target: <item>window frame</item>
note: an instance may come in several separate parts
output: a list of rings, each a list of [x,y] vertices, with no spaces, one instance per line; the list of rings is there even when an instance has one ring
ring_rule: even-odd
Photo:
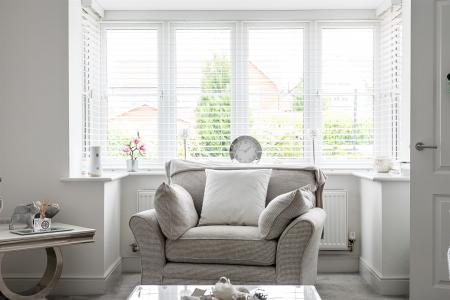
[[[279,20],[223,21],[122,21],[118,22],[110,21],[101,21],[101,97],[107,106],[106,91],[106,30],[123,29],[158,29],[159,88],[160,92],[159,106],[158,155],[155,161],[140,160],[141,169],[161,168],[165,161],[176,157],[177,142],[176,115],[176,109],[170,109],[176,106],[176,48],[175,33],[177,29],[183,28],[192,29],[225,28],[231,30],[230,40],[231,58],[231,139],[247,133],[246,124],[234,122],[240,118],[247,119],[248,115],[245,102],[234,99],[248,99],[248,84],[237,84],[237,78],[247,78],[246,60],[248,56],[248,30],[255,28],[303,28],[303,64],[305,100],[304,117],[304,137],[309,129],[321,129],[322,121],[320,109],[320,97],[319,92],[320,84],[321,28],[370,28],[374,30],[374,89],[376,94],[377,86],[379,55],[379,20],[342,20],[334,21],[312,20]],[[315,146],[316,150],[316,165],[320,167],[342,169],[366,169],[371,167],[372,162],[367,160],[356,161],[324,161],[321,154],[322,144],[318,139]],[[312,152],[312,141],[304,138],[305,159],[291,160],[277,160],[283,164],[308,165],[313,165]],[[105,169],[124,169],[123,161],[114,160],[110,161],[104,160]],[[319,101],[305,101],[310,97],[317,97]],[[374,115],[374,130],[376,128]]]
[[[101,72],[101,96],[104,115],[100,116],[106,121],[101,122],[106,128],[100,131],[104,133],[100,138],[103,144],[101,145],[103,149],[106,149],[106,145],[108,138],[108,103],[107,90],[108,86],[107,81],[107,30],[157,30],[157,34],[158,40],[157,44],[158,52],[158,81],[159,99],[158,103],[159,107],[163,107],[164,96],[162,87],[164,86],[163,70],[165,60],[164,60],[163,27],[163,22],[157,22],[121,23],[109,23],[101,23],[101,64],[100,68]],[[161,165],[160,161],[161,143],[158,143],[158,155],[155,160],[140,160],[140,166],[144,168],[153,168]],[[103,164],[106,166],[106,169],[120,169],[125,168],[123,161],[115,160],[111,160],[104,154]],[[160,140],[161,132],[161,124],[166,123],[160,121],[164,120],[164,115],[161,109],[159,109],[158,120],[158,140]]]
[[[322,71],[321,65],[322,43],[322,29],[361,29],[373,29],[373,90],[374,103],[373,112],[373,129],[374,133],[373,150],[373,154],[375,159],[375,150],[376,146],[375,133],[378,112],[375,111],[375,103],[377,100],[379,60],[379,21],[376,20],[372,21],[316,21],[316,40],[315,47],[317,56],[316,61],[317,61],[316,72],[313,73],[317,75],[314,88],[317,92],[318,98],[316,102],[318,106],[315,110],[317,113],[315,117],[317,119],[316,128],[322,129],[321,97],[320,93],[321,85],[321,77],[320,75]],[[317,146],[319,150],[318,155],[318,166],[324,166],[328,168],[345,169],[371,168],[373,164],[372,160],[329,161],[323,159],[322,145],[322,140],[318,139]]]
[[[310,39],[311,33],[310,31],[314,22],[302,21],[247,21],[242,23],[242,29],[243,35],[242,39],[243,43],[242,52],[242,61],[243,75],[245,79],[245,84],[241,84],[243,87],[243,91],[241,95],[242,99],[249,99],[248,80],[248,66],[247,64],[250,46],[249,30],[254,29],[303,29],[303,68],[304,90],[304,103],[305,107],[303,111],[303,137],[306,137],[308,131],[312,129],[314,125],[312,123],[313,119],[311,114],[313,110],[309,107],[312,102],[306,99],[310,95],[306,91],[311,90],[311,83],[310,76],[306,76],[311,73],[312,69],[310,55],[311,57],[311,37]],[[304,157],[301,159],[292,160],[288,159],[282,159],[282,163],[292,163],[306,165],[310,165],[312,161],[312,142],[308,139],[304,138],[303,142],[304,144]],[[248,129],[247,126],[242,134],[248,134]],[[248,123],[248,111],[244,117]]]
[[[208,21],[210,22],[198,22],[194,21],[190,22],[184,21],[186,22],[168,22],[167,24],[169,35],[169,44],[173,46],[169,48],[170,74],[169,73],[170,99],[166,99],[170,107],[176,107],[171,112],[168,120],[174,129],[172,129],[168,135],[172,136],[168,152],[171,156],[162,158],[163,161],[169,160],[177,157],[177,145],[178,131],[176,127],[177,110],[176,106],[177,100],[177,73],[176,56],[177,52],[176,45],[176,31],[186,29],[196,29],[200,30],[205,29],[223,29],[230,30],[230,38],[229,42],[230,46],[230,59],[231,81],[230,85],[231,89],[230,97],[231,113],[230,128],[231,126],[231,138],[233,139],[235,135],[234,121],[236,118],[236,113],[234,109],[234,101],[237,94],[236,87],[238,86],[236,83],[236,79],[238,75],[237,58],[236,52],[238,47],[236,45],[237,37],[236,39],[237,26],[236,22]]]

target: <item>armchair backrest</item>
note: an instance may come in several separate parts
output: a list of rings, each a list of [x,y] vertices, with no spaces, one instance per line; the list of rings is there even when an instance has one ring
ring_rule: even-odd
[[[316,207],[323,207],[322,202],[322,195],[323,189],[326,179],[326,177],[321,170],[315,167],[294,167],[278,165],[223,163],[195,162],[175,159],[166,163],[166,172],[169,183],[177,184],[185,188],[192,196],[196,210],[200,215],[203,199],[206,181],[205,169],[231,170],[244,169],[272,169],[272,174],[269,182],[266,200],[266,205],[274,198],[279,195],[296,189],[306,185],[310,184],[316,195]]]

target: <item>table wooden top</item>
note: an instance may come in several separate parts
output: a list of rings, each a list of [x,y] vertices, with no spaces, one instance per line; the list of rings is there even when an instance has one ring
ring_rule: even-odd
[[[52,223],[52,227],[59,227],[70,228],[70,231],[66,231],[46,233],[42,233],[31,235],[20,235],[12,233],[10,231],[7,224],[0,224],[0,252],[16,251],[41,248],[61,246],[84,243],[89,243],[94,241],[95,229],[60,223]]]
[[[174,300],[181,300],[183,296],[191,296],[193,291],[197,288],[207,290],[207,293],[211,291],[211,286],[181,285],[170,285],[166,286],[162,285],[138,285],[129,296],[128,300],[151,300],[155,299]],[[251,285],[236,285],[236,287],[245,287],[250,291],[256,289],[263,289],[268,295],[268,300],[282,299],[285,300],[321,300],[321,299],[315,287],[311,285],[303,285],[299,286],[291,285],[263,285],[257,286]]]

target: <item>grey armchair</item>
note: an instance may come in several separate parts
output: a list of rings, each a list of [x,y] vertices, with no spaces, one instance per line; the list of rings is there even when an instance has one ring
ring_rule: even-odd
[[[258,166],[258,168],[272,168],[273,170],[268,189],[267,202],[279,195],[308,184],[314,185],[316,189],[316,207],[292,221],[277,240],[266,240],[260,237],[258,227],[248,226],[201,226],[192,228],[177,240],[167,240],[159,227],[155,210],[148,210],[132,216],[130,220],[130,226],[140,250],[142,271],[141,276],[141,284],[212,284],[222,276],[229,277],[234,284],[314,284],[317,276],[317,263],[320,240],[326,215],[322,208],[322,194],[325,178],[322,172],[315,168],[291,168],[276,166]],[[178,160],[173,160],[166,165],[167,173],[169,181],[181,185],[192,195],[197,212],[200,214],[205,184],[205,168],[222,169],[241,169],[240,165],[204,164]]]

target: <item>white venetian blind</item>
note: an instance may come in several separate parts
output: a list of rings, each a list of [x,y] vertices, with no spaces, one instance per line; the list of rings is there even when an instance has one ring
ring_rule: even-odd
[[[98,20],[87,12],[83,12],[83,58],[84,72],[83,101],[84,105],[83,152],[86,160],[90,145],[102,145],[104,167],[124,167],[125,158],[120,149],[139,133],[148,150],[139,165],[144,168],[163,163],[168,159],[185,156],[185,146],[188,159],[229,160],[229,147],[232,139],[240,135],[251,135],[261,143],[263,150],[262,159],[267,161],[280,160],[308,164],[317,163],[322,166],[350,166],[370,162],[375,155],[397,157],[399,122],[401,47],[401,25],[399,15],[394,9],[385,14],[377,35],[378,24],[355,22],[315,22],[311,24],[299,22],[233,22],[146,24],[105,24],[101,37]]]
[[[100,28],[98,16],[93,13],[88,9],[82,9],[81,15],[82,21],[82,98],[82,106],[83,110],[82,115],[82,170],[86,171],[86,164],[89,157],[89,147],[99,145],[102,128],[101,115],[102,106],[101,102],[100,55]]]
[[[304,124],[305,115],[304,110],[304,72],[303,63],[304,47],[303,28],[290,27],[286,25],[282,27],[249,27],[247,33],[248,53],[245,68],[247,76],[246,82],[248,94],[248,98],[247,113],[247,132],[261,143],[263,150],[262,159],[280,159],[301,161],[305,159]]]
[[[176,100],[176,125],[178,133],[177,144],[177,157],[184,157],[183,134],[187,135],[188,141],[187,148],[188,158],[211,158],[215,159],[228,157],[228,151],[231,140],[231,89],[232,82],[231,53],[231,30],[226,28],[177,28],[175,32]]]
[[[374,29],[361,27],[325,26],[320,29],[320,85],[319,89],[320,105],[319,109],[321,122],[318,132],[321,143],[321,161],[326,164],[331,162],[337,162],[341,164],[372,160],[374,151],[374,141],[373,134],[374,122],[373,117],[374,109]]]
[[[111,166],[116,164],[123,167],[124,158],[121,148],[139,134],[142,141],[146,146],[146,153],[142,159],[148,163],[155,162],[158,158],[159,99],[160,101],[159,76],[158,29],[138,28],[111,28],[106,30],[106,67],[105,95],[107,102],[107,114],[106,134],[103,141],[105,145],[105,160],[107,165]]]
[[[401,81],[402,47],[401,7],[394,6],[384,13],[380,26],[380,60],[379,87],[377,101],[375,107],[376,124],[375,133],[376,144],[375,155],[380,156],[389,157],[395,160],[399,158],[400,111],[401,97]]]

